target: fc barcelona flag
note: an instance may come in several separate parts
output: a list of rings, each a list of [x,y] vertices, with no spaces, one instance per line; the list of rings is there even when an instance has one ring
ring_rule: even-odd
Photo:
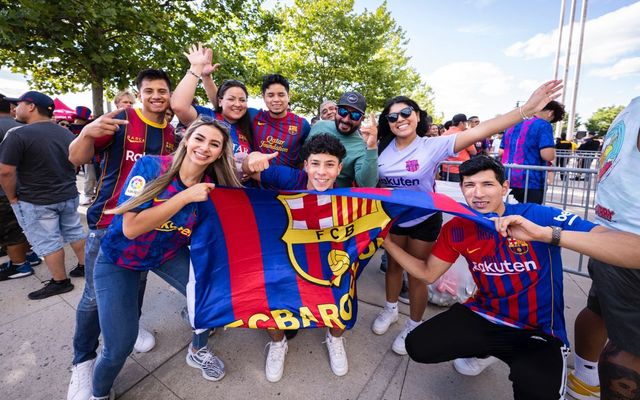
[[[350,329],[356,321],[357,309],[356,279],[383,241],[392,221],[402,222],[439,211],[470,218],[487,227],[493,227],[493,223],[466,207],[443,195],[401,190],[359,188],[337,189],[324,192],[303,191],[291,192],[248,189],[216,188],[211,192],[210,201],[199,203],[197,225],[192,233],[191,252],[192,271],[188,291],[188,300],[192,325],[198,329],[227,326],[234,327],[293,329],[328,326]]]

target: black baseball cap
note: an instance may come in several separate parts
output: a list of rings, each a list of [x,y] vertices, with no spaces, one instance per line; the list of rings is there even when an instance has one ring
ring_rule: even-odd
[[[452,121],[452,125],[456,126],[461,122],[467,122],[467,118],[465,114],[457,114],[453,116]]]
[[[366,101],[364,97],[361,93],[357,92],[345,92],[340,98],[336,106],[346,106],[351,107],[364,114],[366,110]]]
[[[16,98],[5,97],[5,101],[16,104],[20,102],[27,102],[32,103],[38,106],[46,108],[51,111],[55,109],[54,101],[48,96],[40,92],[36,91],[29,91]]]

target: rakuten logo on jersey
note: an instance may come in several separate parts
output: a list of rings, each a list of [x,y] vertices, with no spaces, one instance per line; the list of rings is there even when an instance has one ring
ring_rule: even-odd
[[[134,162],[140,159],[146,153],[135,153],[134,151],[128,150],[125,153],[125,160]]]
[[[534,261],[518,262],[513,262],[504,261],[500,262],[473,262],[472,272],[479,272],[488,275],[498,276],[526,272],[537,271],[539,268]]]

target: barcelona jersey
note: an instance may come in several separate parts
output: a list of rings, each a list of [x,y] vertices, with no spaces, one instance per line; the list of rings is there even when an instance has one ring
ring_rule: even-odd
[[[454,263],[460,254],[466,259],[478,290],[464,305],[494,323],[525,329],[539,329],[558,338],[568,345],[568,339],[565,331],[563,292],[563,273],[560,247],[540,242],[526,242],[507,237],[503,237],[466,219],[456,217],[443,226],[441,233],[431,253],[444,261]],[[513,215],[520,215],[541,226],[558,226],[566,230],[587,232],[592,230],[596,225],[567,211],[535,204],[506,204],[504,216]],[[488,213],[488,217],[497,216]]]
[[[242,153],[248,154],[251,150],[250,144],[248,139],[246,135],[240,130],[237,123],[228,123],[220,113],[218,113],[210,108],[202,106],[194,106],[194,107],[199,116],[200,115],[206,116],[216,120],[224,122],[228,124],[230,128],[230,136],[232,140],[233,144],[233,154]]]
[[[265,153],[273,153],[278,151],[279,155],[272,162],[272,164],[281,165],[298,168],[302,162],[300,153],[304,142],[309,134],[310,130],[310,126],[306,119],[288,111],[284,118],[273,118],[268,111],[254,109],[250,108],[249,111],[252,123],[253,135],[253,150]]]
[[[96,139],[95,146],[96,152],[104,152],[101,165],[101,174],[98,185],[96,199],[89,208],[87,212],[87,220],[90,229],[103,229],[109,226],[113,218],[111,214],[104,214],[104,211],[115,207],[122,188],[128,175],[136,161],[145,154],[166,155],[173,152],[175,143],[173,127],[165,122],[161,124],[149,120],[143,116],[141,109],[128,108],[115,116],[116,119],[126,119],[130,123],[120,126],[113,136],[108,136]]]
[[[137,270],[148,270],[158,266],[172,259],[181,248],[190,244],[191,234],[196,221],[196,203],[189,203],[173,216],[159,227],[141,235],[132,240],[125,237],[123,233],[123,215],[115,216],[112,223],[109,227],[106,236],[101,242],[101,249],[104,255],[114,264],[127,268]],[[134,166],[123,188],[118,201],[118,205],[141,194],[146,185],[166,171],[169,167],[173,156],[143,156]],[[186,188],[177,174],[164,191],[157,196],[132,210],[134,212],[139,212],[161,204]]]

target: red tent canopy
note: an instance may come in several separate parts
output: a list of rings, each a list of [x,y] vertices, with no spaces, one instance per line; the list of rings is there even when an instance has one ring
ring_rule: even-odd
[[[73,122],[75,113],[75,110],[69,107],[56,97],[54,100],[55,108],[53,112],[54,118],[57,120],[67,120]]]

